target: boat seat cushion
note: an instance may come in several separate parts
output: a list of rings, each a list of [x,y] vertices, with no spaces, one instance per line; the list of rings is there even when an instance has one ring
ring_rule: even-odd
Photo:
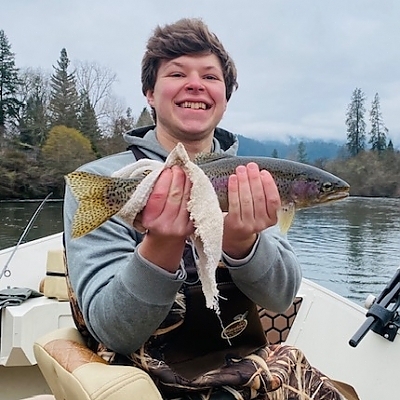
[[[65,274],[64,252],[63,249],[53,249],[48,251],[47,255],[46,272],[46,277],[42,281],[40,285],[40,290],[46,297],[50,298],[54,298],[60,301],[69,301],[67,285]]]
[[[57,400],[94,400],[122,400],[128,398],[132,400],[163,400],[157,388],[147,373],[137,368],[130,366],[109,365],[100,357],[87,348],[79,332],[74,328],[63,328],[55,331],[36,340],[33,348],[38,365]]]

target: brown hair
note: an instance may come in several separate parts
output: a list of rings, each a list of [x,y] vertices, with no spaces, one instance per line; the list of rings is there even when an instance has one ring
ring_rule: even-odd
[[[215,34],[210,32],[206,24],[200,19],[193,18],[193,19],[184,18],[172,24],[165,25],[164,27],[157,26],[153,34],[148,41],[146,51],[142,60],[142,68],[141,77],[143,94],[146,95],[148,90],[153,90],[155,85],[159,65],[162,60],[171,60],[183,55],[198,54],[215,54],[220,61],[224,77],[226,89],[226,99],[229,100],[234,90],[238,88],[236,67],[233,61]]]

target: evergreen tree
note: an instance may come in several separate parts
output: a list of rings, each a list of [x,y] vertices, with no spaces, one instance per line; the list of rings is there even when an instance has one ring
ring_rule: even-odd
[[[82,94],[81,110],[79,116],[79,130],[84,136],[90,140],[94,152],[97,153],[97,144],[100,138],[100,131],[97,120],[96,114],[94,108],[91,103],[88,95],[86,92]]]
[[[303,163],[307,163],[308,161],[308,155],[307,157],[306,147],[303,141],[300,141],[298,146],[297,153],[297,161]]]
[[[119,115],[113,122],[112,131],[112,135],[113,137],[117,137],[121,136],[126,132],[135,128],[136,124],[134,119],[132,115],[132,111],[131,108],[127,108],[125,117],[124,115]]]
[[[16,98],[19,83],[18,70],[15,65],[15,55],[11,51],[11,46],[3,30],[0,30],[0,146],[6,131],[5,127],[7,122],[15,123],[19,110],[22,105],[20,101]]]
[[[117,117],[112,121],[112,125],[110,127],[110,134],[103,134],[97,148],[99,155],[104,156],[112,154],[126,150],[127,144],[124,139],[123,134],[135,128],[135,121],[132,115],[132,110],[128,108],[125,115],[119,113]]]
[[[392,140],[390,139],[388,143],[387,148],[388,151],[393,153],[394,152],[394,148]]]
[[[48,101],[49,97],[48,86],[48,79],[41,74],[39,70],[35,72],[28,70],[23,75],[22,83],[26,98],[25,102],[25,106],[19,120],[20,142],[29,148],[40,146],[45,142],[47,136],[49,123],[48,108]]]
[[[278,152],[276,148],[274,148],[272,152],[271,157],[276,158],[278,158]]]
[[[371,145],[371,150],[378,151],[379,154],[386,149],[387,145],[386,141],[386,137],[388,130],[384,124],[380,107],[379,95],[376,93],[373,101],[370,113],[370,119],[371,125],[370,138],[369,142]]]
[[[140,127],[144,126],[153,125],[154,123],[154,121],[151,115],[151,114],[147,108],[148,107],[144,107],[141,112],[136,124],[136,127]]]
[[[360,88],[356,88],[353,92],[351,102],[348,106],[346,122],[347,128],[347,147],[351,156],[354,156],[364,149],[365,145],[365,134],[366,124],[364,120],[365,106],[364,108],[365,95]]]
[[[74,72],[70,73],[69,74],[68,69],[70,63],[65,47],[61,51],[60,59],[57,61],[58,67],[53,67],[55,71],[51,77],[51,91],[50,106],[52,126],[59,125],[63,125],[72,128],[79,128],[78,118],[79,102],[79,97],[76,88],[75,77]]]

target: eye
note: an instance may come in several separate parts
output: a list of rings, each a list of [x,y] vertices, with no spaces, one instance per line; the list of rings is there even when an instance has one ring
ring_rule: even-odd
[[[174,73],[170,73],[169,76],[172,77],[182,77],[184,74],[181,72],[172,72]]]
[[[327,192],[327,191],[331,191],[333,186],[331,182],[324,182],[322,185],[322,191]]]

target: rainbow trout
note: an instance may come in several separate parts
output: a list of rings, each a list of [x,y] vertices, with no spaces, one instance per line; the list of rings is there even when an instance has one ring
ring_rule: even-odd
[[[203,171],[211,182],[217,195],[222,212],[228,212],[228,204],[227,185],[229,176],[234,173],[237,166],[255,162],[261,170],[268,170],[273,177],[280,193],[282,208],[278,216],[279,224],[281,231],[285,232],[290,228],[296,210],[328,203],[348,197],[350,187],[346,182],[330,173],[312,166],[288,160],[264,157],[244,157],[215,154],[201,155],[194,161]],[[72,237],[76,238],[84,235],[95,229],[122,209],[145,175],[130,179],[107,177],[80,171],[76,171],[66,175],[66,181],[79,204],[73,222]]]

